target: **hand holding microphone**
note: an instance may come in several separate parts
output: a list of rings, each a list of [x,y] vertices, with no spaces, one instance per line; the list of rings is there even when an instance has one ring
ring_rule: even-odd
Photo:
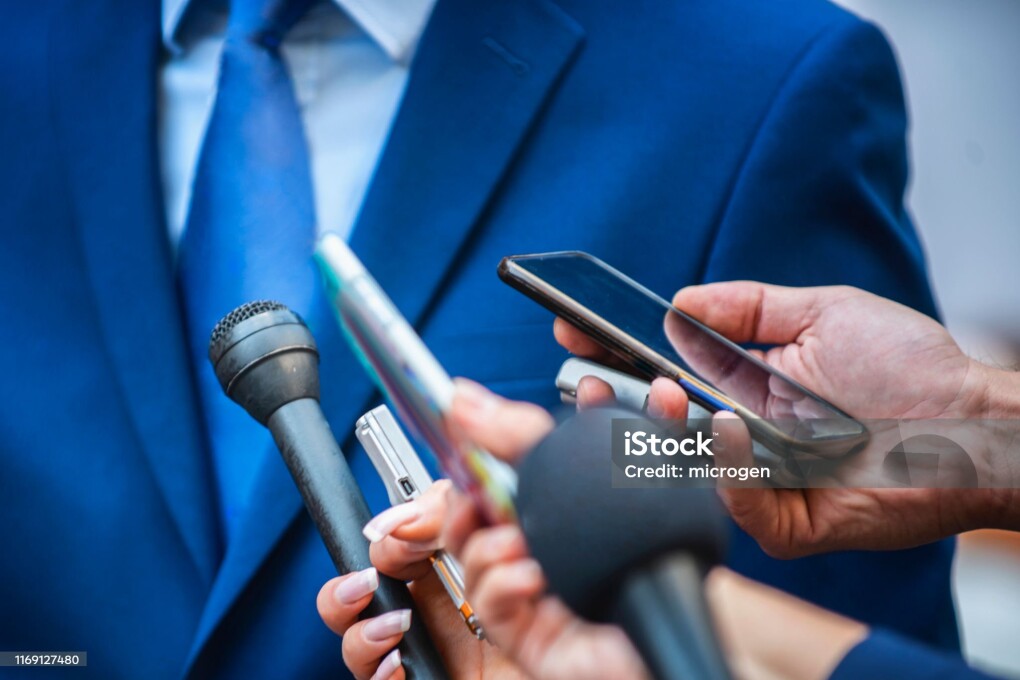
[[[373,561],[381,571],[410,576],[415,565],[421,574],[429,571],[422,557],[408,552],[411,543],[452,549],[463,561],[469,597],[481,616],[490,640],[517,664],[517,670],[495,654],[447,654],[453,676],[472,677],[483,671],[486,677],[516,677],[519,672],[542,680],[642,678],[650,677],[641,656],[620,627],[606,623],[593,623],[579,618],[558,596],[549,594],[545,573],[530,553],[524,533],[512,524],[487,529],[476,507],[461,494],[451,493],[448,499],[422,499],[385,512],[370,523],[374,531],[386,536],[373,545]],[[468,381],[459,381],[450,416],[478,444],[504,460],[517,461],[553,430],[553,422],[548,413],[535,405],[505,400]],[[364,644],[347,659],[352,668],[379,657],[380,651]],[[320,596],[320,612],[333,629],[343,615],[325,598],[326,588]],[[558,537],[566,547],[574,544],[575,530],[584,530],[597,541],[597,529],[570,525]],[[555,575],[560,590],[575,567],[566,560]],[[450,617],[445,633],[467,638],[463,625]],[[446,524],[445,542],[438,542],[440,526]],[[576,504],[581,513],[594,502],[590,500]],[[676,644],[679,655],[688,644],[685,639]],[[705,635],[695,627],[690,632],[692,639]],[[448,602],[440,601],[437,606],[451,612]],[[521,504],[519,508],[528,517],[529,509]],[[676,673],[687,673],[687,668],[677,668]],[[590,405],[582,393],[582,406]],[[657,677],[676,677],[660,673]]]
[[[463,496],[453,494],[443,542],[464,564],[468,593],[486,627],[490,640],[507,651],[530,676],[544,680],[633,678],[637,680],[651,677],[636,649],[618,626],[583,620],[557,596],[550,593],[546,572],[532,554],[525,534],[517,524],[486,528],[476,508]],[[506,400],[471,382],[461,380],[450,414],[473,440],[503,460],[517,463],[553,430],[554,422],[547,412],[532,404]],[[573,544],[573,527],[560,537],[565,546]]]
[[[549,501],[535,505],[525,496],[536,493],[532,465],[544,467],[539,478],[555,479],[555,471],[566,469],[577,457],[561,455],[579,447],[592,427],[580,427],[580,434],[561,428],[519,466],[521,484],[517,507],[527,531],[514,527],[481,528],[477,511],[463,496],[451,495],[446,543],[464,562],[469,593],[494,639],[534,677],[546,680],[581,677],[595,679],[648,678],[649,671],[630,638],[642,639],[646,659],[668,662],[665,668],[654,668],[654,677],[719,677],[722,672],[709,630],[716,628],[735,676],[747,680],[781,677],[816,680],[827,678],[842,658],[867,633],[865,626],[716,566],[704,581],[704,594],[711,611],[701,611],[696,562],[711,562],[717,539],[718,517],[705,495],[684,498],[685,491],[708,492],[704,489],[673,489],[663,511],[675,513],[674,518],[656,518],[651,527],[662,535],[658,538],[638,526],[630,548],[611,524],[641,524],[640,506],[623,512],[603,506],[610,516],[594,513],[595,518],[568,517],[569,511],[550,512]],[[552,428],[548,416],[534,405],[507,401],[472,383],[462,382],[452,414],[470,435],[504,459],[519,460]],[[665,563],[688,573],[679,580],[687,592],[656,588],[663,578],[671,580],[670,569],[630,569],[599,585],[609,563],[631,563],[634,546],[649,555],[657,554],[656,547],[683,548],[679,560],[667,558]],[[687,415],[687,398],[675,384],[662,378],[652,383],[648,405],[659,417],[681,419]],[[598,608],[637,615],[626,625],[629,637],[617,625],[593,624],[578,618],[551,589],[561,593],[568,603],[598,617]],[[578,406],[583,410],[606,405],[613,395],[606,383],[584,378],[578,390]],[[681,595],[672,612],[641,594],[642,590],[670,598]],[[577,570],[578,555],[593,545],[597,553]],[[573,446],[557,446],[556,438],[574,438]],[[537,567],[536,556],[554,570],[548,573]],[[684,639],[670,638],[670,629],[683,631]],[[660,637],[666,647],[648,650]],[[547,525],[558,522],[567,526],[561,531]],[[561,508],[573,499],[554,499]],[[549,551],[563,553],[559,560],[551,559]],[[691,662],[705,664],[699,669],[684,665]],[[548,526],[534,526],[536,519]]]
[[[372,546],[372,561],[382,571],[406,578],[431,572],[428,565],[412,548],[423,543],[445,547],[458,555],[464,563],[468,594],[485,622],[491,644],[478,647],[435,582],[431,605],[418,597],[442,654],[449,662],[452,677],[506,680],[526,676],[540,680],[649,678],[649,672],[631,641],[618,626],[590,623],[577,617],[558,597],[550,594],[547,576],[532,555],[523,532],[516,526],[485,527],[475,506],[463,495],[434,489],[405,509],[387,510],[372,521],[373,528],[386,536]],[[731,665],[742,679],[781,677],[823,679],[866,631],[864,626],[717,567],[705,579],[705,593]],[[505,460],[518,461],[552,430],[553,421],[544,410],[531,404],[505,400],[468,381],[459,381],[451,415],[468,434]],[[652,385],[650,404],[663,417],[682,418],[687,411],[683,392],[674,392],[665,380]],[[319,597],[319,611],[331,629],[355,619],[360,607],[338,608],[331,593],[337,579],[325,585]],[[352,668],[374,670],[389,646],[361,642],[351,645],[348,665]],[[579,406],[585,409],[604,404],[613,395],[604,383],[586,379],[579,390]]]
[[[371,561],[378,573],[411,582],[410,588],[439,654],[445,659],[452,680],[474,680],[480,676],[500,680],[523,680],[528,676],[496,645],[477,639],[464,623],[432,566],[430,558],[437,548],[442,548],[441,531],[447,512],[450,484],[448,480],[440,480],[416,499],[384,511],[369,522],[369,531],[376,539],[370,546]],[[328,628],[343,638],[345,663],[357,678],[391,678],[386,662],[397,640],[377,633],[387,625],[383,617],[363,616],[365,607],[371,599],[358,574],[334,578],[322,586],[317,598],[318,612]]]
[[[557,598],[546,593],[545,575],[529,553],[521,530],[513,524],[481,529],[484,520],[474,504],[464,495],[454,492],[438,494],[435,486],[421,498],[383,512],[370,523],[373,535],[384,535],[371,546],[372,561],[380,571],[404,578],[421,578],[412,587],[431,588],[436,598],[422,605],[425,615],[434,617],[433,633],[454,678],[484,677],[505,680],[527,677],[541,680],[646,678],[647,673],[636,651],[618,627],[588,623],[578,618]],[[471,382],[460,380],[450,415],[476,442],[504,460],[516,461],[552,430],[554,423],[548,412],[532,404],[504,400]],[[469,598],[479,612],[491,644],[475,641],[437,585],[423,552],[414,548],[449,548],[463,558]],[[356,607],[338,606],[331,596],[336,580],[325,585],[318,598],[320,614],[332,630],[339,630],[356,616]],[[346,659],[351,669],[375,669],[386,651],[371,643],[354,645]],[[444,534],[454,538],[447,545]]]

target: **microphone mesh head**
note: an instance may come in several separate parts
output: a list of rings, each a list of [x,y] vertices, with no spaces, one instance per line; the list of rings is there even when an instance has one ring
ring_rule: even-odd
[[[279,310],[287,310],[286,305],[275,301],[263,300],[256,300],[244,304],[236,308],[220,320],[213,329],[210,339],[210,352],[212,352],[218,343],[229,335],[230,331],[240,323],[252,317],[265,312]]]
[[[635,419],[635,413],[612,407],[583,411],[563,423],[523,460],[518,469],[519,477],[516,505],[521,525],[534,558],[542,565],[551,591],[561,597],[574,611],[589,619],[606,620],[611,616],[613,604],[626,575],[651,564],[662,557],[679,552],[693,556],[706,566],[719,562],[723,554],[727,529],[714,488],[616,488],[613,484],[613,419]],[[646,425],[651,432],[662,432],[651,420]]]
[[[262,424],[281,406],[297,399],[319,397],[318,352],[311,332],[300,316],[281,303],[275,301],[259,300],[240,305],[217,323],[210,336],[209,358],[218,380],[225,393]]]

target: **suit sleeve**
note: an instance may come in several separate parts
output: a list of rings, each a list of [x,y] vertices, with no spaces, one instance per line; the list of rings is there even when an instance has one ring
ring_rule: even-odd
[[[888,43],[874,26],[849,17],[822,32],[805,49],[774,96],[733,183],[704,272],[705,281],[750,277],[784,285],[850,284],[898,300],[932,316],[937,311],[928,285],[923,251],[903,202],[907,175],[906,133],[907,119],[897,64]]]
[[[830,680],[857,680],[861,678],[871,678],[877,680],[888,678],[907,680],[991,680],[991,676],[969,667],[960,656],[937,651],[890,632],[876,629],[848,653],[832,674]]]

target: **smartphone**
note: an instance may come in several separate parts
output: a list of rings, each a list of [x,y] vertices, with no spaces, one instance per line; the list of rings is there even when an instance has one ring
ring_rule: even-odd
[[[515,519],[513,500],[516,489],[516,475],[511,468],[475,445],[446,418],[452,403],[454,387],[451,379],[421,339],[343,240],[331,234],[323,237],[316,247],[316,259],[323,274],[327,291],[350,345],[404,423],[418,440],[434,454],[444,472],[461,490],[470,495],[488,521],[493,524]]]
[[[860,422],[690,316],[673,307],[669,302],[609,265],[588,253],[572,251],[505,257],[497,270],[502,280],[582,330],[624,362],[637,374],[650,380],[661,375],[677,380],[693,402],[712,412],[728,409],[745,420],[753,437],[778,453],[803,453],[830,458],[853,452],[868,440],[868,431]]]

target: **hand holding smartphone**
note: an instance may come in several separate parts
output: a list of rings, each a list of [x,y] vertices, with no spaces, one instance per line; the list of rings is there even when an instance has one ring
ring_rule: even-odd
[[[669,302],[602,261],[586,253],[571,251],[507,257],[499,265],[499,275],[505,282],[573,324],[625,362],[633,371],[649,380],[662,375],[674,379],[686,390],[692,402],[712,412],[726,409],[744,418],[753,437],[778,453],[803,453],[833,459],[857,449],[868,440],[868,432],[861,423],[719,334],[672,306]]]

